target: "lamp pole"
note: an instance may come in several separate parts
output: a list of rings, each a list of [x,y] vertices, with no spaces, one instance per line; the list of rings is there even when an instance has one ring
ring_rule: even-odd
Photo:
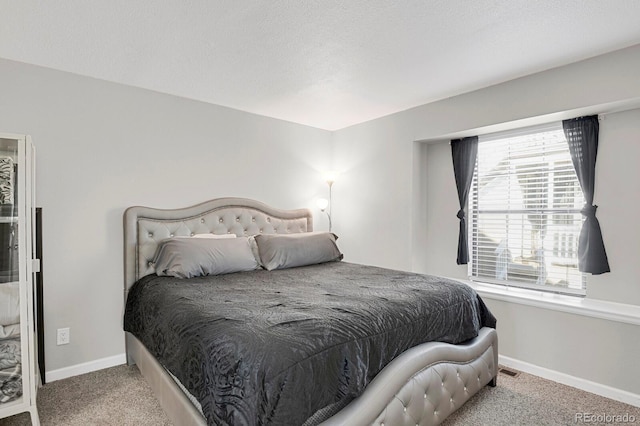
[[[329,188],[329,206],[327,214],[328,215],[329,223],[329,232],[333,231],[332,230],[332,221],[331,217],[332,209],[332,186],[334,181],[332,180],[327,180],[327,181]]]

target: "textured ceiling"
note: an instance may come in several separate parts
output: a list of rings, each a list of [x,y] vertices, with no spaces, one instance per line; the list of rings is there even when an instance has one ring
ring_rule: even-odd
[[[316,127],[333,130],[448,97],[640,43],[640,0],[314,0],[197,0],[76,0],[32,1],[0,0],[0,57],[163,92]]]

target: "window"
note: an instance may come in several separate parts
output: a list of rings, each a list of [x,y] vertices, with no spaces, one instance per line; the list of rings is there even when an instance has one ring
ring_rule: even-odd
[[[479,137],[477,161],[469,199],[469,245],[470,249],[469,276],[474,280],[572,294],[585,294],[585,277],[578,270],[578,238],[583,220],[580,210],[584,204],[584,198],[573,166],[561,123],[484,136]]]

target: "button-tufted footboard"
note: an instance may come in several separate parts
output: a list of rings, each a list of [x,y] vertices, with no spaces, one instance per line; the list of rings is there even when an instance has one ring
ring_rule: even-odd
[[[498,363],[497,333],[494,329],[482,328],[478,337],[463,345],[451,345],[437,342],[423,344],[404,353],[383,369],[369,385],[363,394],[344,409],[321,425],[323,426],[346,425],[370,425],[391,426],[418,425],[422,426],[438,424],[487,384],[495,385]]]

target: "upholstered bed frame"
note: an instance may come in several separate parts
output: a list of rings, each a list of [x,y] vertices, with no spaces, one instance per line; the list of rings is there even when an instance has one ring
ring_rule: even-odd
[[[495,385],[498,366],[497,334],[493,328],[481,328],[478,336],[465,344],[457,345],[435,342],[422,344],[403,353],[382,370],[368,386],[363,394],[322,424],[327,425],[384,425],[416,424],[425,425],[438,424],[487,384]],[[239,236],[267,233],[290,233],[309,232],[313,230],[313,217],[309,209],[287,210],[276,209],[257,201],[239,198],[219,198],[183,209],[165,210],[143,207],[131,207],[124,213],[124,254],[125,276],[124,289],[125,303],[129,288],[140,278],[154,272],[153,259],[158,243],[167,238],[206,233],[233,233]],[[158,398],[161,405],[175,425],[206,425],[204,417],[174,379],[133,335],[126,333],[127,363],[136,364]]]

